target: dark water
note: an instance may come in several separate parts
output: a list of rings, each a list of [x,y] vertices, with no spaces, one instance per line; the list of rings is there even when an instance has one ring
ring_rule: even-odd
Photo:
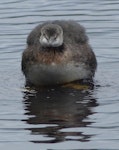
[[[0,149],[19,150],[23,150],[27,149],[32,150],[44,150],[48,149],[57,150],[62,149],[66,150],[73,149],[119,149],[119,1],[117,0],[74,0],[63,0],[59,1],[51,0],[1,0],[0,3]],[[20,70],[21,54],[25,47],[26,37],[33,27],[47,20],[55,20],[58,19],[73,19],[85,26],[92,46],[97,57],[98,63],[98,69],[95,78],[95,82],[96,86],[92,89],[87,90],[83,90],[72,88],[61,87],[56,88],[42,89],[38,92],[34,91],[28,92],[24,89],[24,78]]]

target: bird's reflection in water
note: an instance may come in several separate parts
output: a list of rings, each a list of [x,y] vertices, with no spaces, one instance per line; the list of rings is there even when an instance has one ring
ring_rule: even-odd
[[[56,87],[54,88],[45,88],[37,91],[36,93],[32,94],[28,92],[25,92],[24,97],[24,101],[26,114],[24,114],[28,116],[28,118],[29,119],[25,120],[28,124],[35,126],[26,130],[30,130],[32,135],[41,135],[44,137],[49,138],[49,140],[35,140],[37,139],[32,140],[32,142],[45,143],[52,143],[59,142],[67,140],[74,140],[85,141],[90,140],[91,135],[86,134],[86,135],[82,132],[76,131],[78,132],[71,131],[71,129],[75,128],[85,127],[91,124],[91,122],[90,121],[86,121],[86,118],[93,113],[91,108],[97,106],[96,100],[92,97],[93,90],[77,90],[72,88]],[[70,131],[62,132],[62,129],[68,129],[70,128]],[[40,125],[45,125],[41,127]],[[53,125],[55,126],[50,126]],[[75,138],[70,138],[73,137]]]

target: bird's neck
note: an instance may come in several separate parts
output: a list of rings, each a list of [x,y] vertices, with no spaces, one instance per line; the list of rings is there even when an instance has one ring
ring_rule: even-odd
[[[63,44],[57,47],[50,46],[48,47],[42,47],[43,50],[48,51],[53,51],[62,52],[64,49],[64,42]]]

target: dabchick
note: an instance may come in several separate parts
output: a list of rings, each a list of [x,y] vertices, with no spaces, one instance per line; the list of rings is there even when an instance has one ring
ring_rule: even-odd
[[[27,39],[27,47],[24,51],[22,57],[22,70],[26,78],[26,82],[30,85],[30,84],[36,86],[44,86],[62,84],[84,79],[91,79],[94,77],[97,66],[97,63],[95,55],[91,47],[88,42],[88,38],[85,31],[84,27],[74,21],[49,21],[51,22],[46,22],[38,26],[32,30]]]

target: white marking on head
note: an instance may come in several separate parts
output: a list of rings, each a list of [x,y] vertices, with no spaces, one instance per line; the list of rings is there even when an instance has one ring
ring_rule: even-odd
[[[58,25],[54,24],[49,24],[45,25],[44,27],[42,27],[41,31],[41,35],[39,40],[41,45],[45,47],[57,47],[62,45],[63,43],[63,32],[62,28]]]

